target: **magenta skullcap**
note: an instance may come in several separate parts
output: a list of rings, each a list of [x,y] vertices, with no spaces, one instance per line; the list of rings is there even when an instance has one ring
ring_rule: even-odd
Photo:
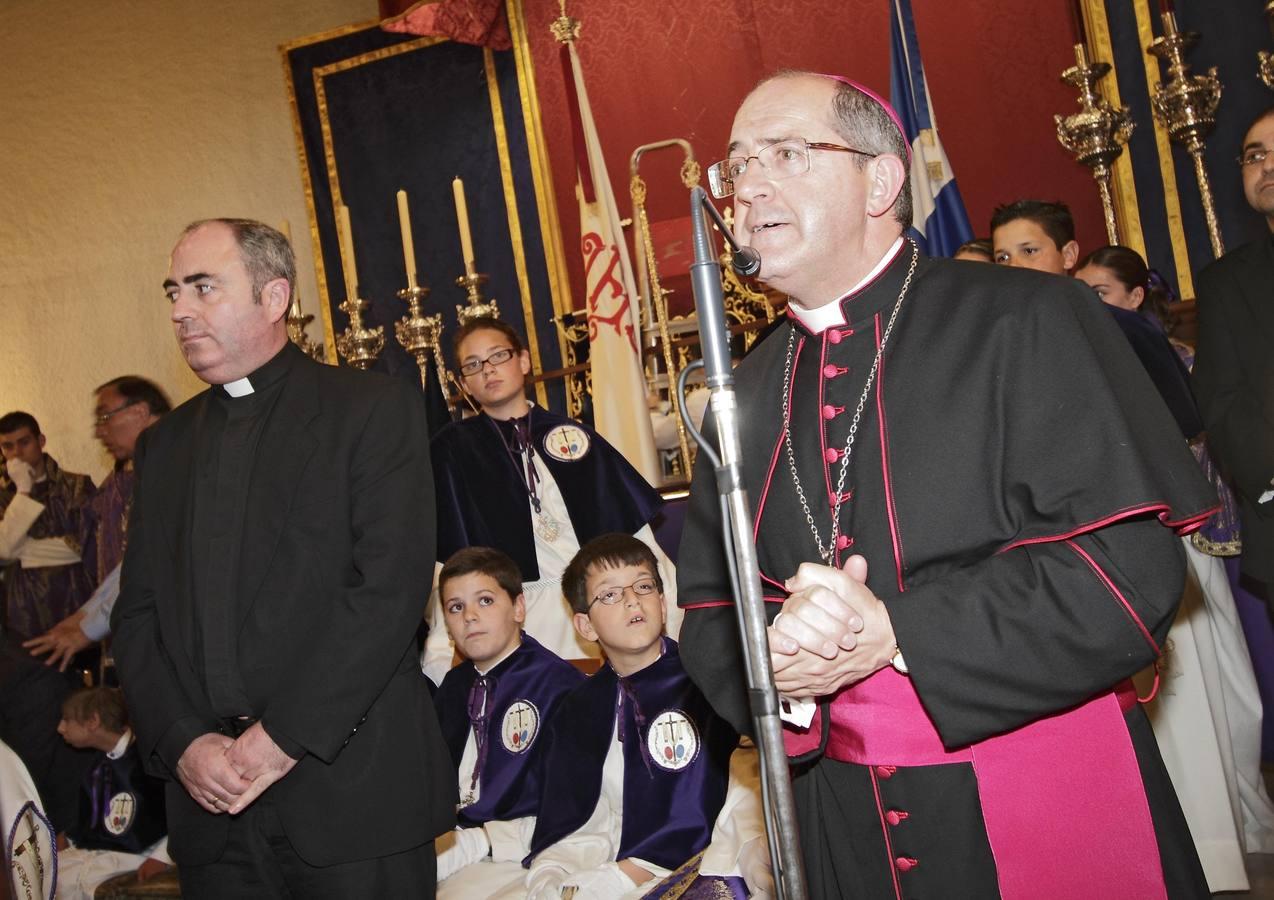
[[[898,114],[891,104],[869,87],[843,76],[823,73],[813,73],[820,77],[828,78],[847,85],[870,98],[878,104],[888,116],[897,128],[899,132],[906,150],[908,166],[910,167],[912,152],[911,146],[906,136],[906,131]]]

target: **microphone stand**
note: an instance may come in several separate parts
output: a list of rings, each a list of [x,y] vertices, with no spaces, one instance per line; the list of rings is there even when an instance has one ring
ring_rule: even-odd
[[[778,900],[804,900],[808,897],[800,852],[793,794],[783,740],[778,697],[769,657],[767,627],[753,529],[753,521],[742,476],[738,415],[725,317],[721,269],[710,243],[703,211],[709,212],[734,252],[733,267],[742,274],[756,274],[761,262],[755,250],[740,247],[701,187],[694,187],[691,196],[695,261],[690,267],[703,359],[682,371],[677,390],[683,390],[686,377],[695,368],[704,367],[718,438],[719,456],[693,426],[683,404],[680,409],[687,428],[713,464],[721,506],[723,539],[745,663],[749,701],[760,760],[762,796],[771,861]]]

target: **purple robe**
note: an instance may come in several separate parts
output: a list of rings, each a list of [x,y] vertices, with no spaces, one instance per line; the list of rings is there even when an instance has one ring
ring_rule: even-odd
[[[639,858],[671,870],[707,846],[728,787],[730,757],[738,742],[738,733],[714,711],[683,669],[676,642],[664,637],[664,654],[656,662],[623,679],[608,664],[565,698],[542,740],[542,798],[527,866],[536,855],[583,826],[594,812],[601,792],[603,768],[618,714],[618,732],[624,755],[622,827],[617,859]]]
[[[41,635],[78,609],[87,600],[93,586],[88,570],[82,562],[67,565],[24,568],[16,562],[10,565],[5,580],[5,608],[7,628],[24,639]],[[52,457],[45,455],[46,478],[32,486],[30,498],[46,507],[26,533],[30,539],[61,538],[82,555],[82,514],[85,504],[93,490],[92,480],[86,475],[62,471]],[[13,486],[6,480],[0,484],[0,517],[15,497]]]

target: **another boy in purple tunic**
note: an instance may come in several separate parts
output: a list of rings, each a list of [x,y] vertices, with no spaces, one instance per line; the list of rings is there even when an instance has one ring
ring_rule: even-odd
[[[541,739],[542,797],[528,861],[530,898],[639,896],[712,843],[719,829],[731,831],[729,851],[715,853],[729,877],[710,877],[731,896],[746,897],[744,872],[766,852],[754,811],[755,786],[733,782],[731,759],[738,744],[738,733],[714,711],[683,669],[676,642],[664,636],[663,586],[657,562],[647,545],[628,534],[604,534],[584,545],[563,573],[563,590],[574,611],[574,625],[583,638],[600,643],[607,661],[600,671],[565,697]]]
[[[583,674],[522,631],[526,611],[519,568],[508,555],[487,547],[470,547],[453,554],[440,572],[439,591],[447,629],[465,661],[448,672],[435,698],[443,735],[457,769],[460,801],[457,830],[437,840],[439,882],[465,869],[464,894],[473,895],[474,879],[521,882],[524,875],[517,863],[527,854],[540,798],[534,757],[538,737],[561,697],[583,681]],[[478,871],[471,866],[485,860],[510,865]]]

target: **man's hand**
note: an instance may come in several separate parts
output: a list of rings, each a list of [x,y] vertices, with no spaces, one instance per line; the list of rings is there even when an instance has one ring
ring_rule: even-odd
[[[64,672],[75,654],[89,647],[93,643],[81,629],[80,624],[86,616],[82,611],[77,611],[59,622],[44,635],[25,641],[22,646],[30,651],[32,656],[39,656],[49,652],[49,657],[44,664],[50,666],[60,663],[59,671]]]
[[[6,469],[10,479],[13,483],[16,491],[21,494],[29,494],[35,482],[35,473],[33,467],[23,460],[17,457],[11,457],[6,464]]]
[[[235,742],[226,736],[210,732],[197,738],[186,748],[177,764],[177,776],[190,795],[200,806],[210,813],[217,814],[224,812],[246,791],[251,787],[251,781],[243,777],[228,760],[227,752]]]
[[[245,809],[272,784],[286,775],[298,761],[282,751],[258,721],[245,731],[228,750],[227,759],[239,774],[250,781],[250,785],[230,806],[228,810],[231,814],[237,814]]]
[[[800,699],[825,695],[863,679],[889,663],[895,651],[895,637],[886,608],[866,585],[867,565],[862,556],[850,556],[842,569],[807,563],[785,584],[791,593],[768,632],[777,690],[788,696]]]

